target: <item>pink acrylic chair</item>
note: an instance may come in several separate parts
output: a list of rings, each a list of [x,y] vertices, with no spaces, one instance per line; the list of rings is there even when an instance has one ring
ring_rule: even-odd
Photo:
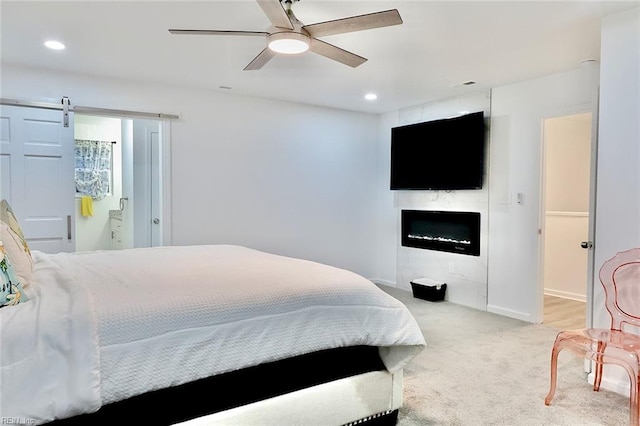
[[[639,399],[640,372],[640,247],[620,252],[604,263],[599,272],[599,276],[605,292],[605,306],[611,317],[611,329],[587,329],[563,331],[557,335],[551,355],[551,383],[549,392],[545,399],[545,404],[549,406],[556,390],[557,374],[557,361],[559,352],[565,348],[585,358],[595,362],[595,370],[594,391],[598,391],[601,384],[603,365],[608,363],[621,366],[628,372],[630,379],[630,425],[640,426]],[[628,330],[630,325],[635,330]]]

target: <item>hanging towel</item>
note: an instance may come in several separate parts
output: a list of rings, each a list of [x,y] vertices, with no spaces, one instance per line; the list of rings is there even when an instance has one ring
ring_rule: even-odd
[[[82,196],[81,199],[81,213],[83,217],[93,216],[93,208],[92,197],[90,196]]]

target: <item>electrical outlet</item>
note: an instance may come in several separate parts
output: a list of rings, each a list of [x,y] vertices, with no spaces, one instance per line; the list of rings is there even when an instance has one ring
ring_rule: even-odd
[[[449,262],[448,269],[450,274],[454,274],[455,272],[455,266],[454,262]]]

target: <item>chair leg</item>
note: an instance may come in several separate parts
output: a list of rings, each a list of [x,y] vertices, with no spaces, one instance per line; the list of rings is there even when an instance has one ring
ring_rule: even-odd
[[[595,375],[594,380],[594,385],[593,387],[594,391],[599,391],[601,384],[602,377],[603,373],[603,354],[606,347],[606,342],[598,342],[597,352],[596,359]]]
[[[640,426],[640,405],[639,401],[640,391],[640,377],[634,374],[630,374],[630,381],[631,379],[630,388],[630,426]]]
[[[593,390],[595,391],[599,391],[601,383],[603,369],[603,365],[601,361],[599,359],[597,363],[596,361],[595,374]]]
[[[558,355],[560,350],[557,346],[557,343],[554,343],[554,347],[553,347],[551,356],[550,375],[550,388],[549,392],[545,398],[545,405],[549,406],[553,398],[556,390],[557,378],[557,367]]]

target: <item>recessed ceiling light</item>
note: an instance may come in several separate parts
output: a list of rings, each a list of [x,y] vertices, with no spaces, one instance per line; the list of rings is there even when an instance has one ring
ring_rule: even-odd
[[[369,93],[365,95],[365,99],[369,101],[372,101],[377,99],[377,95],[374,93]]]
[[[58,41],[53,40],[49,40],[44,43],[46,47],[47,47],[54,50],[61,50],[65,49],[66,46],[62,43]]]

